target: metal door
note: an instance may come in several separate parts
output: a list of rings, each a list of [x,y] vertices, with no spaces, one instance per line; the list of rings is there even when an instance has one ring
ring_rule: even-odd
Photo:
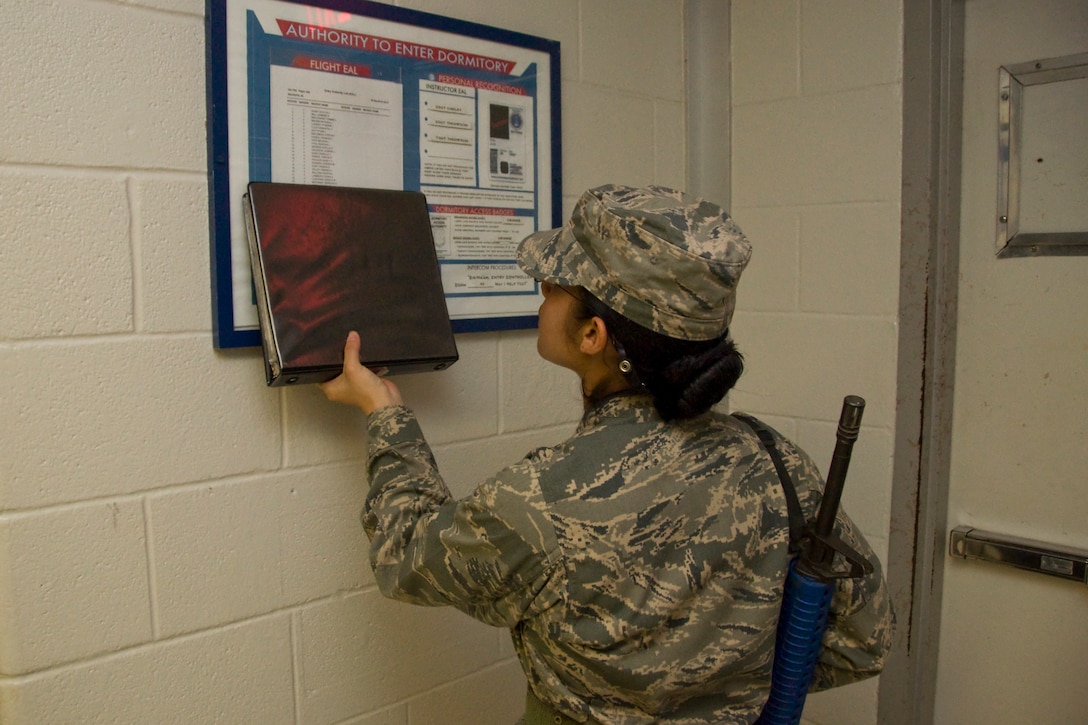
[[[1088,548],[1088,256],[998,256],[996,243],[999,224],[999,68],[1088,51],[1088,3],[1083,0],[965,0],[964,29],[959,277],[956,321],[955,376],[948,483],[947,528],[965,527],[1078,548]],[[956,723],[1025,724],[1088,724],[1088,702],[1084,695],[1084,673],[1088,672],[1088,585],[998,564],[957,558],[949,550],[943,563],[934,722],[940,725]],[[1021,158],[1021,162],[1039,172],[1058,158]],[[1088,157],[1078,162],[1088,180]]]

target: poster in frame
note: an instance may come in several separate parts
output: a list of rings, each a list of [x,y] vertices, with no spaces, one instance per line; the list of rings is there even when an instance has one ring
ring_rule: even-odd
[[[213,337],[216,349],[261,345],[242,211],[242,197],[250,180],[422,191],[426,195],[451,319],[456,333],[535,327],[540,286],[518,270],[513,256],[518,242],[530,232],[562,224],[559,45],[557,41],[367,0],[208,0],[206,9],[209,206]]]

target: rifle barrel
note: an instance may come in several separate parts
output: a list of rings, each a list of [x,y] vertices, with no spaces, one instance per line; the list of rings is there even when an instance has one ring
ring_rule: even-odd
[[[826,537],[832,534],[852,453],[854,443],[857,439],[865,404],[864,398],[854,395],[848,395],[844,399],[836,436],[836,443],[824,491],[815,521],[814,530],[817,537]],[[825,563],[829,562],[834,552],[825,546],[819,546],[819,552],[814,552],[816,560]]]

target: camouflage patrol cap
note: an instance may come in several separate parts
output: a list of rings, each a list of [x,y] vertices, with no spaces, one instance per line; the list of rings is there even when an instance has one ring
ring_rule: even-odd
[[[637,324],[670,337],[687,340],[707,340],[719,337],[727,330],[733,315],[737,282],[751,255],[751,246],[732,218],[717,205],[676,190],[654,186],[643,188],[608,185],[588,190],[579,199],[569,222],[561,228],[534,233],[522,241],[517,252],[517,263],[530,277],[560,285],[584,287],[609,307]]]

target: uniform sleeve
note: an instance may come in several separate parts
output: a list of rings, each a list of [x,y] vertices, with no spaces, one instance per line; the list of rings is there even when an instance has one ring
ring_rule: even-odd
[[[862,680],[879,674],[883,668],[891,643],[893,616],[886,584],[880,563],[868,544],[845,513],[840,512],[837,523],[839,536],[873,565],[873,572],[859,579],[840,579],[832,598],[827,627],[813,683],[812,690],[822,690]]]
[[[479,485],[470,497],[455,501],[441,477],[432,454],[413,415],[401,405],[377,410],[368,417],[370,488],[362,518],[370,543],[370,560],[381,592],[388,597],[425,606],[451,605],[490,625],[508,627],[553,605],[558,597],[554,581],[560,562],[550,522],[540,508],[533,506],[528,466],[513,467]]]
[[[835,533],[847,544],[873,565],[873,572],[859,579],[838,579],[831,603],[827,626],[811,689],[817,691],[866,679],[881,673],[890,648],[894,618],[881,564],[867,541],[846,513],[840,508],[836,522]],[[808,455],[782,438],[781,442],[787,453],[787,463],[797,484],[806,516],[814,517],[823,484],[819,471]]]

